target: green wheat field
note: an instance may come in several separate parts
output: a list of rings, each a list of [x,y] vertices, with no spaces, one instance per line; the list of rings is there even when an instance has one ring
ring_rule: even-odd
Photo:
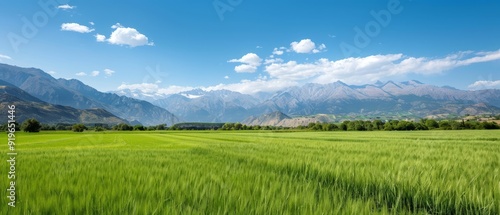
[[[8,207],[7,191],[1,201],[1,214],[500,214],[500,133],[496,131],[477,131],[370,132],[272,132],[268,131],[146,132],[88,132],[80,133],[66,132],[16,133],[17,159],[16,168],[17,200],[15,208]],[[0,150],[5,158],[1,165],[1,185],[5,190],[8,185],[7,173],[8,169],[7,144]]]

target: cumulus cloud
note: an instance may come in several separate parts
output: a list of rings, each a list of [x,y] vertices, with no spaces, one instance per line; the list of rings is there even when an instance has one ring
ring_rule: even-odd
[[[98,76],[100,73],[100,71],[92,71],[90,75],[94,77]]]
[[[71,31],[81,33],[89,33],[95,30],[96,29],[90,29],[89,27],[82,25],[81,25],[77,23],[63,23],[61,26],[61,31]]]
[[[106,37],[105,36],[100,34],[96,34],[95,37],[97,42],[105,42],[106,41]]]
[[[229,76],[225,76],[224,79],[229,79],[230,77]]]
[[[105,75],[109,77],[110,76],[111,76],[116,72],[110,69],[105,69],[103,70],[105,74]]]
[[[489,61],[500,60],[500,50],[489,52],[461,52],[439,58],[411,57],[400,54],[372,55],[371,56],[352,58],[347,58],[334,61],[323,58],[310,63],[301,63],[294,61],[290,61],[286,62],[279,58],[266,59],[266,66],[265,71],[269,76],[260,76],[254,80],[242,80],[236,83],[224,84],[198,88],[206,91],[219,90],[229,90],[247,94],[254,94],[260,92],[274,92],[288,87],[297,86],[301,84],[311,82],[325,84],[334,82],[339,80],[351,84],[362,84],[392,77],[410,74],[420,74],[427,75],[438,74],[454,68]],[[119,89],[131,89],[138,90],[152,94],[157,93],[167,95],[195,89],[194,87],[184,86],[171,86],[163,89],[156,84],[141,84],[127,85],[123,84]],[[477,81],[469,86],[470,89],[478,89],[495,88],[500,89],[500,80],[494,81]],[[250,65],[250,62],[261,64],[256,58],[249,56],[245,58],[230,60],[239,63],[245,62],[244,65]]]
[[[75,74],[77,76],[86,76],[88,75],[84,72],[80,72]]]
[[[242,63],[242,64],[235,67],[235,71],[238,73],[252,73],[256,71],[258,67],[262,64],[262,60],[257,54],[253,53],[248,53],[241,58],[239,59],[233,59],[228,61],[228,62],[235,63]]]
[[[349,58],[333,61],[324,58],[311,63],[300,63],[293,61],[278,63],[272,63],[266,66],[266,72],[273,78],[296,81],[303,80],[311,80],[317,83],[330,83],[339,80],[350,83],[355,84],[371,82],[388,77],[410,74],[422,74],[424,75],[437,74],[454,68],[487,61],[500,60],[500,50],[491,52],[462,52],[441,58],[409,57],[402,54],[374,55],[365,57]]]
[[[500,80],[493,81],[481,80],[482,81],[477,81],[467,87],[472,90],[490,89],[500,89]]]
[[[4,60],[11,60],[13,59],[9,56],[0,54],[0,62],[2,62]]]
[[[268,65],[266,64],[280,63],[284,62],[284,60],[280,58],[273,58],[269,59],[266,59],[264,63],[264,64]]]
[[[57,8],[59,9],[68,10],[76,8],[76,6],[72,6],[68,4],[63,4],[65,5],[59,5]]]
[[[311,39],[304,39],[298,42],[293,42],[290,44],[292,51],[293,51],[297,53],[318,53],[325,49],[326,49],[326,45],[324,44],[319,45],[317,48],[316,45]]]
[[[106,36],[99,34],[95,34],[96,41],[100,42],[104,42],[106,41],[111,44],[118,45],[123,45],[131,47],[144,46],[152,46],[155,44],[149,41],[148,37],[140,32],[134,28],[126,27],[122,26],[119,22],[115,24],[110,27],[114,30],[107,39]]]
[[[283,49],[274,48],[273,52],[271,53],[274,55],[279,55],[277,56],[283,55],[284,52]]]

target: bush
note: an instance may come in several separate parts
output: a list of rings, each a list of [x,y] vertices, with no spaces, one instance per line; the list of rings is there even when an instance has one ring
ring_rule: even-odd
[[[129,125],[124,123],[120,123],[120,124],[113,126],[113,130],[124,131],[132,131],[133,129],[133,127]]]
[[[145,129],[146,128],[142,125],[135,125],[133,130],[144,131]]]
[[[105,130],[104,128],[100,126],[96,126],[94,130],[96,132],[106,131]]]
[[[87,130],[87,127],[85,125],[81,124],[75,124],[74,126],[73,124],[72,130],[75,132],[84,132],[82,131]]]
[[[38,132],[40,131],[42,126],[41,125],[36,119],[32,118],[33,119],[28,119],[23,122],[21,126],[21,129],[25,132]]]

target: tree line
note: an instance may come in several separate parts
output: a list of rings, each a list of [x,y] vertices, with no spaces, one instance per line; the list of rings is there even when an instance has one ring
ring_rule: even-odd
[[[131,131],[136,130],[141,131],[164,130],[168,129],[166,124],[162,124],[154,126],[149,126],[137,125],[133,126],[128,124],[122,123],[112,126],[105,124],[91,124],[87,125],[80,123],[75,124],[65,123],[59,123],[52,125],[47,124],[43,124],[34,118],[25,120],[20,126],[16,121],[16,131],[32,132],[49,131],[72,131],[76,132],[91,131],[96,131],[96,132],[108,130],[123,131]],[[5,125],[0,125],[0,131],[7,131],[7,124],[3,124]]]
[[[258,126],[260,125],[249,126],[239,123],[227,123],[220,129],[225,130],[275,130],[294,129],[303,130],[326,131],[375,131],[379,130],[390,131],[402,131],[425,130],[430,130],[437,129],[441,130],[488,129],[500,129],[500,126],[494,122],[463,121],[447,120],[422,119],[418,122],[399,120],[392,120],[385,122],[381,120],[365,121],[361,120],[349,121],[344,121],[341,123],[330,123],[322,122],[310,123],[306,126],[299,126],[295,128],[276,126]]]
[[[381,120],[365,121],[361,120],[347,121],[340,123],[330,123],[322,122],[310,123],[306,126],[299,126],[295,128],[279,126],[265,126],[255,125],[251,126],[240,123],[181,123],[168,127],[164,124],[154,126],[132,125],[122,123],[112,126],[105,124],[99,124],[87,125],[79,123],[77,124],[69,124],[61,123],[54,125],[41,124],[38,120],[33,118],[25,120],[21,125],[16,123],[16,130],[28,132],[38,132],[42,130],[71,130],[75,132],[92,131],[98,132],[107,130],[122,131],[143,131],[166,130],[287,130],[291,129],[300,130],[327,131],[396,131],[431,130],[435,129],[444,130],[462,130],[467,129],[471,130],[478,129],[500,129],[500,125],[495,122],[490,122],[486,121],[480,122],[475,120],[471,121],[442,120],[438,121],[433,119],[422,119],[418,122],[399,120],[392,120],[385,122]],[[0,126],[1,131],[7,130],[7,124]]]

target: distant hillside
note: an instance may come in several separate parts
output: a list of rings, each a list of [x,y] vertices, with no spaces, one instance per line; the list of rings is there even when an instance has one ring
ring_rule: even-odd
[[[276,126],[286,119],[290,119],[292,118],[288,116],[282,113],[283,112],[275,111],[277,112],[270,113],[255,117],[256,116],[252,116],[246,119],[242,122],[242,124],[249,125],[269,125]]]
[[[8,105],[16,105],[16,121],[20,123],[25,120],[31,118],[35,118],[39,121],[47,124],[66,123],[75,124],[73,123],[95,124],[99,123],[106,124],[110,124],[127,123],[127,121],[117,117],[114,115],[103,109],[93,109],[79,110],[68,106],[54,105],[44,102],[32,96],[26,92],[5,81],[0,81],[0,109],[7,110]]]
[[[260,116],[253,116],[249,117],[242,122],[242,124],[253,126],[255,125],[266,126],[274,126],[291,127],[306,126],[310,123],[325,122],[331,122],[335,120],[326,115],[322,114],[314,116],[289,117],[281,112],[277,111],[269,114],[264,114]]]
[[[0,79],[10,83],[23,90],[42,101],[53,104],[68,106],[79,109],[90,109],[97,108],[104,109],[117,116],[125,119],[129,121],[138,121],[146,125],[151,125],[164,124],[173,125],[179,121],[175,116],[166,110],[148,102],[110,93],[102,93],[89,86],[88,86],[77,80],[56,79],[39,69],[31,68],[21,68],[4,64],[0,64]]]

